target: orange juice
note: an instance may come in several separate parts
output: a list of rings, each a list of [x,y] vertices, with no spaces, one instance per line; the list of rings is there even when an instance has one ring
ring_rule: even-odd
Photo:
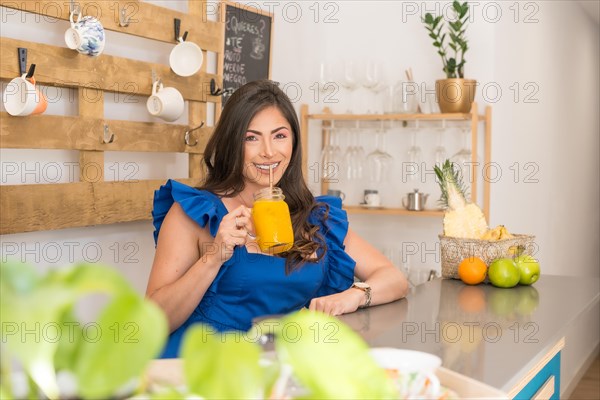
[[[288,206],[284,199],[281,189],[275,187],[261,190],[254,195],[255,199],[253,206],[252,214],[257,237],[257,242],[261,250],[271,254],[275,254],[287,251],[293,246],[294,240],[294,235]]]

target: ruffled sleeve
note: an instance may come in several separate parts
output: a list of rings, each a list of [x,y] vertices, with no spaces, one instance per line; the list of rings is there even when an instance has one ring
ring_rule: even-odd
[[[325,267],[325,278],[316,296],[324,296],[340,292],[349,288],[352,284],[354,280],[354,270],[356,263],[345,251],[344,241],[347,234],[349,225],[346,211],[342,209],[341,198],[330,196],[318,196],[315,201],[323,204],[313,216],[316,220],[310,221],[320,226],[324,235],[327,246],[327,251]],[[329,209],[327,221],[323,221],[323,217],[327,211],[327,205]]]
[[[225,213],[221,212],[219,208],[221,203],[217,196],[209,192],[196,189],[173,180],[168,180],[165,185],[161,186],[159,190],[155,191],[153,209],[152,213],[155,230],[154,235],[155,244],[157,243],[159,232],[165,217],[174,202],[177,202],[182,208],[185,213],[202,227],[209,226],[210,234],[214,237],[219,227],[220,221]]]

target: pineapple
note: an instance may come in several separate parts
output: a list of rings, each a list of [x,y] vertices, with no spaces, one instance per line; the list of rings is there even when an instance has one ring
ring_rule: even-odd
[[[488,226],[482,211],[476,204],[467,202],[464,188],[458,170],[455,170],[453,164],[447,159],[441,167],[435,166],[434,170],[438,178],[442,194],[440,201],[446,208],[443,223],[444,235],[452,237],[474,239],[479,239],[487,232]]]

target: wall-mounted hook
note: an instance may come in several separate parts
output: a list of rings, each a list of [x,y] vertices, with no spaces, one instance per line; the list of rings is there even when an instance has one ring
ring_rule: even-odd
[[[188,146],[192,147],[197,145],[198,144],[198,140],[196,138],[195,140],[192,144],[190,141],[190,137],[191,135],[189,131],[186,131],[184,137],[184,143]]]
[[[193,144],[190,142],[191,132],[192,132],[203,127],[205,124],[205,122],[203,120],[200,125],[194,128],[187,130],[184,135],[184,143],[189,146],[195,146],[198,144],[198,140],[196,138]]]
[[[36,64],[31,64],[26,76],[28,79],[32,77],[33,77],[36,68]]]
[[[111,132],[110,128],[109,128],[108,124],[104,124],[103,129],[103,133],[101,139],[101,143],[106,144],[114,143],[113,142],[115,138],[115,134]]]
[[[25,48],[20,48],[19,46],[18,51],[18,56],[20,76],[21,76],[26,73],[27,63],[27,49]]]
[[[152,69],[152,86],[154,86],[154,83],[157,82],[159,87],[162,83],[162,81],[161,79],[158,75],[154,69]]]
[[[127,6],[125,6],[120,10],[119,15],[119,26],[124,27],[128,27],[130,22],[131,17],[127,17],[127,11],[126,13]]]
[[[232,88],[222,89],[217,86],[216,83],[215,79],[211,79],[210,84],[210,94],[213,96],[218,96],[226,94],[230,94],[233,93],[234,89]]]
[[[177,42],[179,41],[179,37],[181,22],[181,20],[177,18],[175,18],[174,21],[174,25],[175,41]]]
[[[80,13],[80,7],[78,3],[74,0],[70,0],[70,13],[75,15],[75,14],[79,15]]]

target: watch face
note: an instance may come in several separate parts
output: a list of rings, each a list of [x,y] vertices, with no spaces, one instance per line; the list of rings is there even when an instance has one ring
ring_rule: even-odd
[[[371,287],[367,284],[368,283],[363,282],[354,282],[353,286],[354,286],[361,289],[367,289]]]

